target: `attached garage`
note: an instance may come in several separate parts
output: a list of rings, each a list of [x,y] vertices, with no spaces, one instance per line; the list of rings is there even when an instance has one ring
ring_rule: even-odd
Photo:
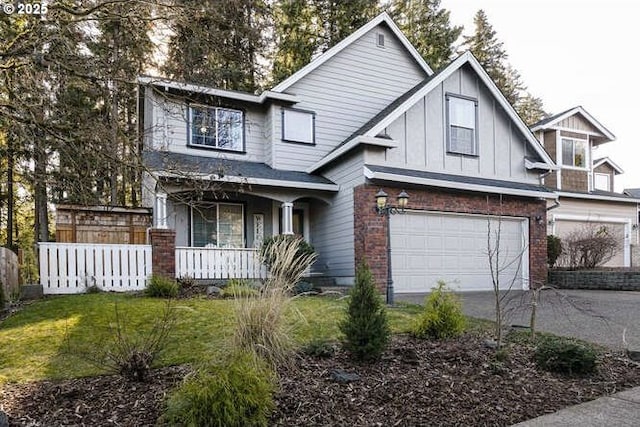
[[[573,219],[569,216],[558,215],[554,217],[552,233],[561,238],[564,238],[575,232],[588,232],[587,229],[593,226],[596,230],[602,226],[606,227],[608,232],[618,240],[619,244],[619,249],[612,259],[603,265],[606,267],[621,267],[630,266],[629,233],[628,229],[630,221],[623,218],[606,220],[592,221],[586,216],[582,221]]]
[[[395,293],[411,293],[426,292],[436,285],[439,280],[443,280],[453,288],[462,291],[491,290],[493,288],[487,253],[488,220],[491,224],[492,242],[496,240],[495,235],[499,223],[501,232],[500,246],[501,282],[506,290],[515,276],[514,289],[523,289],[528,282],[529,272],[528,221],[526,218],[506,217],[499,218],[480,215],[439,212],[411,211],[404,214],[391,216],[392,269]]]

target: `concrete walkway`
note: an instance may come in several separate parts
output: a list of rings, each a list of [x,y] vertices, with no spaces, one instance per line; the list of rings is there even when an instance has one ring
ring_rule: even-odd
[[[640,387],[629,390],[578,405],[566,408],[557,412],[514,425],[521,427],[544,427],[551,426],[555,427],[572,426],[588,427],[613,426],[640,426]]]

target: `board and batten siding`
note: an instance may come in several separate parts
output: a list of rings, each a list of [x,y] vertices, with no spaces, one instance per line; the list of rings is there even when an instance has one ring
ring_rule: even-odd
[[[145,129],[145,139],[147,146],[154,149],[207,157],[220,157],[228,159],[258,162],[264,162],[266,139],[263,131],[264,121],[264,113],[261,109],[245,107],[237,108],[244,111],[244,153],[225,150],[219,150],[188,146],[188,105],[175,98],[162,97],[147,89],[145,93],[145,117],[151,108],[151,120],[144,122],[152,124]],[[233,102],[229,101],[228,106],[232,106]]]
[[[423,71],[385,24],[381,24],[368,32],[322,65],[288,88],[286,92],[294,94],[301,100],[295,107],[315,112],[315,145],[288,143],[281,140],[281,119],[279,109],[273,109],[274,131],[274,167],[282,169],[303,170],[319,160],[397,98],[428,76]],[[385,39],[385,47],[377,47],[376,40],[378,34],[383,34]]]
[[[557,127],[562,128],[569,129],[597,134],[598,135],[602,135],[602,133],[590,123],[579,114],[574,114],[564,119],[557,124]]]
[[[318,261],[316,263],[317,269],[336,279],[337,284],[352,285],[355,272],[354,228],[354,203],[353,188],[364,183],[365,179],[363,173],[364,157],[361,151],[357,151],[322,173],[327,178],[340,185],[340,192],[331,200],[331,204],[318,203],[313,213],[311,227],[311,233],[313,237],[313,244],[319,255]]]
[[[371,151],[367,153],[367,163],[410,169],[421,170],[458,175],[517,181],[531,183],[538,183],[537,173],[527,171],[524,162],[525,156],[533,154],[533,150],[507,114],[493,97],[482,81],[468,65],[457,70],[441,84],[435,88],[387,127],[386,131],[388,135],[398,142],[398,146],[384,151]],[[469,156],[447,153],[446,110],[445,95],[448,93],[472,97],[478,100],[478,156]]]

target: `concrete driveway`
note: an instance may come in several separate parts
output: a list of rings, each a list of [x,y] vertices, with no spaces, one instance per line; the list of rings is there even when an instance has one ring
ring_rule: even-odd
[[[622,291],[554,290],[542,291],[537,313],[537,330],[551,332],[560,335],[575,337],[617,349],[623,349],[622,334],[626,328],[626,339],[630,349],[640,350],[640,292]],[[529,325],[531,292],[512,291],[505,298],[506,325]],[[473,317],[494,320],[494,292],[465,292],[460,294],[465,314]],[[426,294],[396,294],[396,300],[422,304]]]

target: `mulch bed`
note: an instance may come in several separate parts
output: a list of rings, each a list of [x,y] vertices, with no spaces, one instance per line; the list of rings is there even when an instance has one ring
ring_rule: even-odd
[[[336,426],[451,425],[508,425],[549,413],[571,405],[640,385],[640,366],[619,354],[603,353],[598,373],[584,378],[572,378],[539,371],[532,361],[532,349],[524,345],[511,345],[507,361],[495,362],[495,351],[485,347],[482,336],[466,335],[458,339],[443,342],[419,341],[407,336],[396,336],[380,363],[360,365],[353,363],[339,348],[331,358],[301,356],[295,361],[296,368],[281,371],[280,390],[276,396],[276,410],[272,418],[272,425]],[[154,425],[160,413],[165,396],[189,371],[188,366],[163,368],[153,371],[150,381],[144,384],[130,383],[116,376],[106,376],[60,381],[46,381],[17,385],[7,384],[0,392],[0,408],[9,415],[11,425],[31,426],[84,425],[88,426],[101,425],[139,426]],[[361,378],[354,382],[338,383],[331,376],[336,369],[356,374]]]

